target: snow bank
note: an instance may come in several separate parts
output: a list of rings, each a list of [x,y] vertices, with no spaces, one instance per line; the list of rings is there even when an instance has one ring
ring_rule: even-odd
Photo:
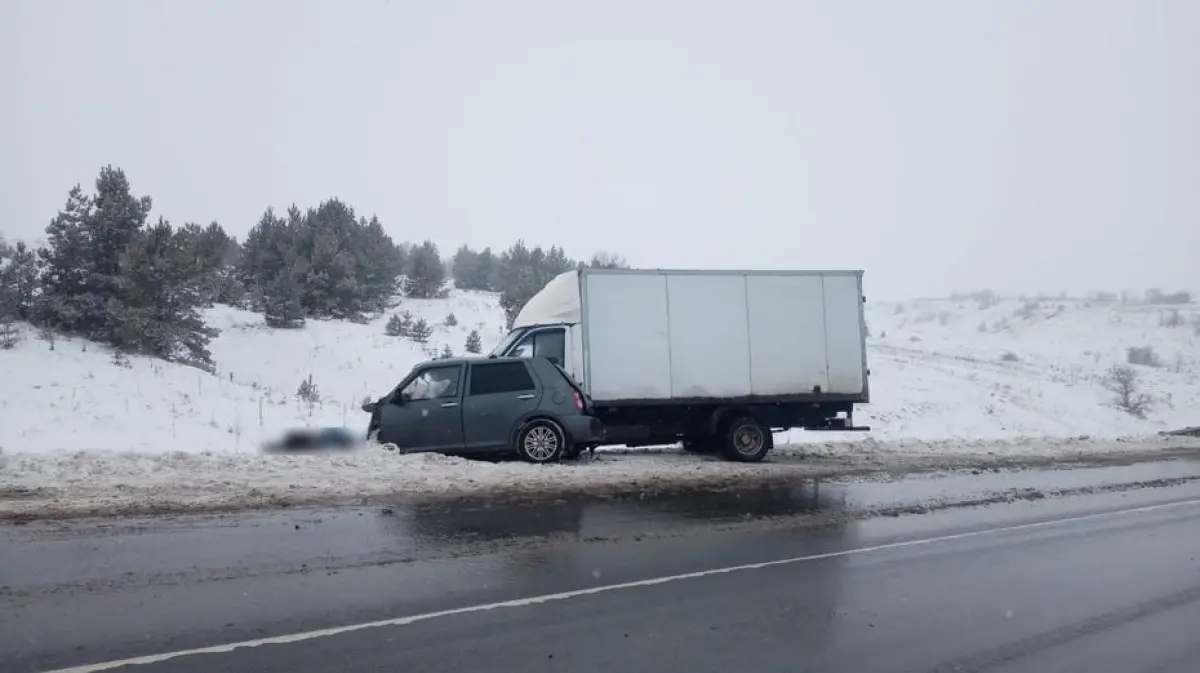
[[[0,517],[49,517],[74,515],[226,510],[310,504],[340,504],[421,496],[445,497],[486,491],[493,495],[633,493],[680,487],[722,487],[771,481],[938,468],[1020,464],[1021,460],[1051,456],[1066,460],[1109,453],[1160,452],[1196,444],[1187,438],[1100,441],[1083,438],[1035,442],[884,442],[872,441],[780,448],[763,464],[747,465],[688,454],[674,448],[655,451],[600,451],[595,458],[542,467],[516,462],[493,463],[432,454],[396,455],[374,447],[352,453],[294,456],[172,452],[158,454],[96,451],[0,455]]]

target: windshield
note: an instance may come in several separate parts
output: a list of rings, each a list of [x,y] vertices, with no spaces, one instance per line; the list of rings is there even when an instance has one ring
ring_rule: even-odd
[[[518,340],[528,332],[530,328],[526,327],[511,331],[488,355],[492,357],[497,357],[501,356]]]

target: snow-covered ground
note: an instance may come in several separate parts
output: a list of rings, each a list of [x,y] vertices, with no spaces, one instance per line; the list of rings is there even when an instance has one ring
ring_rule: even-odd
[[[385,335],[384,328],[390,313],[366,324],[312,320],[301,330],[266,329],[260,315],[220,305],[207,312],[208,324],[222,331],[210,346],[217,366],[215,374],[148,358],[130,357],[126,366],[115,364],[109,349],[83,340],[58,338],[52,347],[29,330],[15,350],[0,351],[0,418],[0,447],[6,452],[40,452],[70,449],[151,452],[182,451],[257,452],[265,440],[278,438],[284,429],[312,426],[365,427],[366,415],[359,409],[366,396],[377,397],[396,385],[413,365],[448,347],[463,355],[468,334],[477,328],[487,349],[501,338],[505,318],[495,295],[465,292],[446,300],[403,300],[395,312],[409,311],[434,327],[426,345]],[[311,375],[320,397],[312,405],[297,398],[297,388]],[[445,320],[452,313],[458,324],[448,327]]]
[[[478,329],[486,351],[503,336],[503,313],[494,294],[456,291],[448,300],[403,300],[400,308],[436,327],[425,346],[383,333],[387,315],[366,324],[312,320],[301,330],[267,330],[259,315],[222,306],[209,310],[208,321],[222,332],[212,343],[216,374],[137,356],[121,366],[104,347],[77,339],[57,339],[52,347],[28,329],[16,349],[0,352],[0,449],[10,454],[64,450],[254,452],[285,429],[306,426],[363,427],[362,400],[389,390],[418,362],[448,346],[461,355],[469,331]],[[928,300],[868,306],[872,403],[855,420],[870,423],[876,440],[1012,439],[1024,437],[1133,436],[1200,422],[1200,349],[1196,346],[1200,305],[1180,306],[1181,326],[1164,326],[1168,308],[1053,300],[1032,304],[1013,299],[982,309],[974,301]],[[1136,366],[1143,389],[1155,400],[1145,421],[1115,408],[1103,381],[1110,365],[1125,362],[1128,347],[1152,347],[1162,366]],[[862,435],[794,432],[778,439],[784,442],[856,441]],[[320,400],[312,404],[297,399],[296,390],[309,375],[319,390]],[[457,320],[455,327],[444,324],[451,313]]]
[[[456,291],[448,300],[404,300],[400,308],[436,327],[425,346],[384,334],[385,315],[367,324],[313,320],[302,330],[268,330],[258,315],[222,306],[208,312],[209,323],[222,331],[212,344],[216,374],[136,356],[119,365],[106,348],[80,340],[57,338],[52,345],[27,329],[18,347],[0,354],[0,501],[8,511],[85,506],[87,502],[173,501],[236,503],[310,501],[394,490],[417,493],[470,490],[488,486],[699,482],[748,470],[770,471],[770,466],[737,466],[670,451],[612,452],[586,467],[480,463],[436,456],[402,458],[377,451],[300,457],[260,455],[261,444],[296,426],[347,426],[358,432],[367,420],[359,408],[363,399],[391,389],[413,365],[446,346],[461,354],[469,331],[479,330],[485,351],[502,337],[503,313],[494,294]],[[1200,424],[1200,305],[1181,306],[1179,326],[1168,326],[1171,308],[1064,300],[1033,302],[1009,300],[982,307],[975,301],[928,300],[868,306],[872,403],[855,420],[874,426],[871,435],[791,432],[777,439],[776,461],[787,463],[799,450],[868,464],[881,455],[1065,455],[1151,449],[1181,444],[1152,437],[1161,429]],[[1155,400],[1145,420],[1115,408],[1104,379],[1109,366],[1125,363],[1128,347],[1152,347],[1160,366],[1136,366],[1141,388]],[[321,398],[312,404],[297,399],[297,387],[311,375]],[[458,324],[445,325],[452,312]]]
[[[930,300],[868,306],[869,358],[873,404],[863,414],[879,438],[974,439],[1077,436],[1108,437],[1143,434],[1200,422],[1200,306],[1155,307],[1061,299],[1057,300],[1005,300],[990,306],[975,301]],[[1114,395],[1106,386],[1107,371],[1115,364],[1127,364],[1127,348],[1151,348],[1160,366],[1134,365],[1141,390],[1154,400],[1145,421],[1113,407]],[[1168,327],[1175,310],[1178,324]]]

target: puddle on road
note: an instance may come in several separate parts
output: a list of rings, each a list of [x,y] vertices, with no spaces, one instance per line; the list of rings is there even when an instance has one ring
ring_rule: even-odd
[[[404,534],[428,542],[465,541],[483,542],[511,538],[560,535],[582,538],[609,536],[694,523],[734,521],[916,504],[997,493],[1016,489],[1048,491],[1200,476],[1200,460],[1178,460],[1120,466],[1066,470],[931,474],[884,482],[806,481],[792,485],[768,485],[734,490],[676,491],[623,499],[594,499],[539,501],[499,501],[471,498],[454,503],[396,508],[394,515],[405,521]]]

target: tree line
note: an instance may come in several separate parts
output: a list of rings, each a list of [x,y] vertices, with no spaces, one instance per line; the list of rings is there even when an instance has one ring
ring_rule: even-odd
[[[140,353],[212,370],[213,362],[207,345],[218,332],[204,323],[203,310],[220,303],[260,312],[269,327],[301,328],[310,317],[365,321],[395,306],[398,297],[435,298],[448,296],[448,279],[458,288],[498,292],[510,324],[526,301],[557,273],[582,266],[623,267],[624,259],[604,252],[585,262],[569,258],[561,247],[531,247],[520,240],[499,253],[462,246],[446,261],[433,241],[411,244],[394,242],[377,217],[363,217],[340,199],[329,199],[303,211],[294,205],[281,214],[268,207],[242,243],[226,233],[220,223],[173,225],[162,216],[150,222],[151,197],[134,195],[124,171],[106,165],[96,179],[94,193],[85,193],[79,184],[69,191],[65,205],[46,228],[45,245],[33,250],[21,241],[11,245],[0,239],[0,348],[16,343],[18,321],[34,325],[52,342],[55,334],[78,336],[110,345],[119,353]]]

